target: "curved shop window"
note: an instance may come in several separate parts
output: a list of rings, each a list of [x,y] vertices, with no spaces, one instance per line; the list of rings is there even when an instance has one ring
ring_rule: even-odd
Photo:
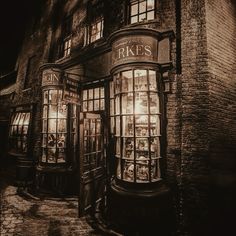
[[[76,118],[77,108],[75,104],[69,104],[63,100],[63,89],[50,88],[52,89],[45,89],[43,92],[43,100],[42,139],[42,153],[41,162],[46,163],[64,163],[68,162],[67,157],[69,153],[74,152],[75,154],[75,148],[77,140],[77,132],[76,128],[77,126],[76,122],[77,122]]]
[[[9,151],[12,153],[17,153],[26,154],[28,149],[28,138],[30,118],[30,112],[25,112],[21,111],[23,112],[14,112],[11,118],[9,133]]]
[[[161,157],[160,145],[161,129],[160,88],[159,83],[160,76],[155,70],[145,69],[133,69],[114,74],[114,78],[113,83],[110,87],[111,91],[111,125],[115,138],[116,175],[117,178],[124,181],[142,183],[155,182],[161,179],[160,159]]]

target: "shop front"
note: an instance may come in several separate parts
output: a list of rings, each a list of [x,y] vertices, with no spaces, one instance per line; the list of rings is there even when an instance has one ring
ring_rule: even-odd
[[[166,225],[172,225],[172,206],[171,193],[165,182],[165,104],[165,85],[163,76],[167,71],[171,69],[171,62],[162,63],[158,61],[159,50],[164,50],[159,46],[162,40],[170,39],[171,34],[163,36],[160,32],[144,29],[130,29],[119,31],[112,35],[110,40],[112,45],[112,67],[111,72],[113,79],[111,86],[111,130],[113,134],[115,142],[114,154],[115,168],[114,179],[111,184],[111,196],[110,217],[117,226],[124,229],[125,231],[138,232],[144,230],[143,234],[153,230],[158,224],[158,232],[167,232]],[[166,53],[169,53],[168,47]]]

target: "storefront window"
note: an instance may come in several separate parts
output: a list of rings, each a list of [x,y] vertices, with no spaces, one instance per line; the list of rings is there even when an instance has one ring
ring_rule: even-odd
[[[160,155],[160,115],[160,103],[156,71],[150,70],[136,69],[122,72],[115,75],[114,78],[114,82],[110,84],[111,103],[110,107],[111,121],[111,132],[113,132],[115,136],[115,154],[117,162],[117,170],[116,172],[117,178],[125,181],[141,183],[159,181],[161,176],[159,163]]]
[[[9,132],[9,137],[10,151],[16,153],[27,153],[28,132],[29,128],[30,116],[30,112],[17,112],[12,115]]]
[[[43,108],[42,131],[42,156],[41,161],[45,163],[66,163],[66,157],[68,138],[69,133],[73,136],[71,141],[72,146],[75,147],[77,137],[77,133],[76,128],[77,127],[76,120],[76,105],[71,105],[70,114],[69,111],[69,105],[62,100],[62,90],[58,89],[53,89],[49,90],[43,90]]]
[[[82,97],[83,102],[82,103],[82,110],[83,112],[94,111],[98,111],[103,110],[105,109],[104,100],[105,99],[104,94],[104,87],[99,87],[95,88],[87,89],[83,90]]]

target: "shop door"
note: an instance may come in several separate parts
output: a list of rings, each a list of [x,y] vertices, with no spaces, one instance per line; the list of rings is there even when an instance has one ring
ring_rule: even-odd
[[[97,113],[81,113],[80,116],[80,169],[79,177],[80,181],[79,202],[79,217],[80,217],[88,213],[93,214],[98,206],[100,204],[104,201],[105,195],[106,171],[106,166],[104,142],[104,127],[103,122],[102,115]]]

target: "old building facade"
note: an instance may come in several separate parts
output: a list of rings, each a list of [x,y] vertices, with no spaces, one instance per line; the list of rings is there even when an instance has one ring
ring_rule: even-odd
[[[16,181],[21,186],[33,186],[37,191],[70,194],[78,193],[81,200],[80,212],[84,215],[91,206],[93,198],[99,200],[105,192],[111,193],[108,198],[111,208],[119,207],[119,211],[111,210],[110,215],[124,228],[128,226],[121,220],[129,211],[134,224],[150,216],[149,223],[160,225],[154,220],[161,221],[163,233],[168,227],[168,212],[174,212],[175,226],[171,230],[183,235],[209,235],[213,232],[223,232],[231,227],[231,209],[235,209],[232,199],[236,179],[235,175],[236,133],[235,117],[236,105],[236,86],[235,69],[236,47],[234,39],[236,35],[236,6],[234,1],[226,0],[177,1],[173,0],[116,0],[112,1],[92,0],[47,0],[42,4],[41,15],[36,18],[27,33],[17,63],[17,74],[7,75],[1,78],[1,127],[6,144],[2,147],[8,155],[4,155],[2,159],[14,158],[17,162]],[[3,81],[13,81],[9,85]],[[122,203],[125,207],[122,214]],[[142,203],[144,208],[138,207]]]

